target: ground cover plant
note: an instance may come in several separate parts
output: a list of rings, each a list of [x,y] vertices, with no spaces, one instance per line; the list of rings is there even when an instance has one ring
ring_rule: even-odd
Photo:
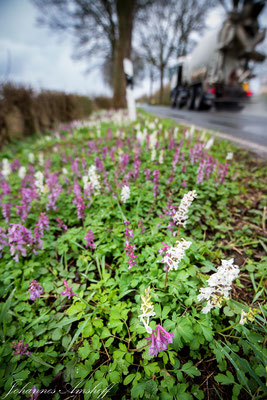
[[[266,358],[264,333],[266,317],[265,294],[266,256],[266,195],[264,191],[266,166],[224,141],[217,142],[208,134],[142,113],[135,124],[129,124],[125,112],[98,113],[87,122],[75,122],[50,135],[28,139],[14,147],[5,147],[1,154],[0,183],[1,223],[0,227],[1,277],[0,329],[1,349],[0,384],[3,398],[12,399],[178,399],[263,399],[266,395]]]

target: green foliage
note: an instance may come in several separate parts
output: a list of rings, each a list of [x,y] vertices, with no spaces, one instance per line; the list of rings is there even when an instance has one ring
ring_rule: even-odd
[[[54,136],[29,140],[13,149],[6,147],[0,157],[12,159],[14,149],[22,165],[28,165],[28,152],[41,153],[51,160],[51,173],[57,173],[63,190],[56,204],[57,210],[46,210],[48,194],[42,195],[41,200],[33,202],[25,226],[33,230],[41,211],[49,216],[50,230],[44,235],[44,249],[13,261],[7,246],[2,250],[0,294],[0,333],[1,347],[0,386],[5,394],[16,384],[19,390],[26,384],[51,391],[59,377],[72,388],[83,390],[85,399],[95,399],[101,392],[105,398],[179,400],[203,399],[208,398],[204,382],[208,382],[211,399],[263,399],[266,392],[266,354],[264,347],[266,258],[262,257],[266,244],[264,214],[266,197],[263,193],[265,172],[253,160],[243,160],[242,153],[235,153],[233,162],[229,162],[229,173],[223,185],[219,182],[216,170],[201,184],[196,184],[199,164],[190,162],[190,148],[199,142],[200,133],[196,131],[193,139],[183,136],[183,126],[177,127],[176,145],[183,139],[181,150],[185,156],[186,172],[182,172],[182,162],[178,162],[173,181],[168,183],[175,149],[167,150],[174,128],[169,120],[156,121],[141,114],[138,126],[118,126],[105,119],[100,125],[97,118],[92,125],[78,128],[60,138]],[[184,194],[193,189],[197,190],[198,196],[191,206],[187,226],[180,231],[180,236],[193,242],[177,271],[170,271],[165,289],[165,275],[159,252],[163,242],[173,245],[176,239],[168,227],[172,219],[164,210],[171,205],[178,207]],[[105,186],[103,174],[101,178],[102,193],[90,196],[83,221],[78,220],[72,188],[75,179],[82,187],[82,179],[72,174],[70,161],[63,162],[61,153],[63,149],[67,156],[86,160],[87,168],[95,162],[96,157],[103,159],[110,187]],[[241,268],[240,278],[235,282],[231,299],[225,301],[222,307],[204,315],[196,297],[222,259],[233,258]],[[150,356],[146,332],[138,317],[142,295],[149,285],[156,315],[150,322],[153,330],[158,322],[169,332],[174,332],[173,343],[156,357]],[[159,146],[165,146],[164,165],[151,161],[151,152],[144,143],[140,154],[141,169],[136,180],[130,180],[131,196],[125,204],[120,201],[120,188],[117,183],[122,183],[126,175],[134,171],[134,146],[138,147],[136,141],[136,132],[145,128],[151,133],[159,131]],[[134,241],[137,264],[129,270],[124,248],[124,220],[130,221],[134,234]],[[11,223],[21,222],[15,210],[21,199],[19,178],[15,172],[8,179],[12,193]],[[226,142],[216,142],[209,153],[217,163],[224,163],[228,151],[236,151]],[[36,279],[44,289],[44,295],[33,302],[29,300],[29,281]],[[28,344],[32,355],[20,357],[14,354],[12,343],[20,340]],[[147,180],[143,172],[147,169],[160,171],[158,197],[153,196],[153,177]],[[245,325],[239,323],[242,310],[248,314],[250,307],[259,309],[261,313]],[[130,160],[124,173],[119,170],[121,153],[130,153]],[[89,229],[95,234],[95,248],[87,248],[84,238]],[[69,283],[75,295],[69,299],[61,294],[64,289],[63,279]],[[31,397],[28,392],[25,396],[16,392],[7,397],[14,400]],[[69,227],[65,232],[57,225],[57,216]],[[67,169],[68,183],[61,172],[63,167]],[[102,157],[103,146],[108,148],[106,158]],[[35,169],[43,171],[43,167],[36,162]],[[9,228],[3,218],[0,227]],[[254,167],[252,180],[250,169]]]

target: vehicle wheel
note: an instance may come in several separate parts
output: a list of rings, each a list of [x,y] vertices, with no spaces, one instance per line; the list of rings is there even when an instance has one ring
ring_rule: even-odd
[[[171,107],[174,108],[176,107],[177,101],[177,97],[174,93],[171,97]]]
[[[177,102],[176,100],[177,106],[177,108],[180,109],[184,106],[184,101],[180,93],[180,95],[179,95],[178,93]]]
[[[187,99],[186,106],[188,110],[192,110],[194,107],[195,96],[195,92],[194,88],[190,88],[189,91]]]
[[[204,105],[203,96],[203,91],[201,86],[200,86],[196,89],[195,94],[194,108],[197,112],[198,111],[202,110]]]

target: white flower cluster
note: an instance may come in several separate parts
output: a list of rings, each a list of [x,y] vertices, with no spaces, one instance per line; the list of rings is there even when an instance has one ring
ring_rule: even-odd
[[[188,210],[192,202],[197,196],[197,194],[195,190],[193,190],[184,195],[184,196],[181,202],[178,210],[173,217],[174,222],[178,225],[182,225],[184,228],[186,225],[186,221],[187,223],[188,215],[187,217]]]
[[[44,176],[42,172],[41,171],[37,171],[34,175],[35,179],[35,185],[37,188],[38,193],[40,194],[44,193],[45,190],[44,185]]]
[[[204,288],[200,288],[200,293],[197,297],[198,301],[207,300],[207,305],[201,310],[204,314],[208,313],[211,309],[216,307],[221,307],[221,305],[223,298],[228,298],[232,285],[233,280],[236,279],[240,271],[239,267],[233,264],[234,258],[229,260],[222,260],[222,265],[218,267],[217,272],[211,275],[208,281],[209,286]]]
[[[29,162],[33,164],[35,160],[35,157],[33,153],[29,153],[28,157],[29,161]]]
[[[214,137],[211,137],[206,144],[205,149],[208,150],[213,146],[214,142]]]
[[[24,179],[24,178],[26,174],[26,168],[23,166],[21,166],[18,171],[18,175],[20,179]]]
[[[159,159],[159,164],[163,164],[164,162],[164,150],[162,149],[160,150]]]
[[[44,153],[40,152],[38,155],[38,160],[40,165],[43,166],[44,166]]]
[[[168,249],[166,254],[161,261],[169,267],[168,271],[170,271],[174,269],[177,270],[179,266],[179,264],[184,257],[185,255],[185,251],[191,246],[192,242],[183,239],[180,241],[176,241],[176,244]]]
[[[2,162],[2,173],[5,178],[10,174],[12,170],[11,169],[10,163],[9,163],[8,159],[4,158]]]
[[[88,174],[89,182],[95,191],[95,194],[98,194],[101,187],[100,184],[99,180],[99,176],[96,172],[96,167],[95,165],[91,165],[88,171]]]
[[[121,200],[123,203],[127,203],[126,202],[130,197],[130,187],[126,185],[125,184],[122,188],[121,195]]]
[[[147,138],[147,134],[148,134],[146,127],[143,131],[143,132],[140,130],[137,131],[136,137],[139,142],[140,142],[140,143],[142,147],[145,143]]]
[[[155,316],[156,314],[154,311],[154,307],[150,297],[150,288],[149,286],[146,290],[145,288],[145,295],[142,295],[141,297],[142,301],[141,306],[141,313],[139,316],[139,317],[141,321],[144,325],[147,332],[147,333],[151,334],[152,333],[152,329],[149,326],[149,321],[150,317]]]

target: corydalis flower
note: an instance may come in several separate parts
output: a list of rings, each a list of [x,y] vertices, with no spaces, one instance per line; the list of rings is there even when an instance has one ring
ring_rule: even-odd
[[[31,354],[29,350],[28,352],[28,344],[24,344],[23,340],[18,341],[20,342],[14,342],[12,343],[12,347],[15,351],[14,350],[14,355],[19,355],[20,357],[25,355],[26,356],[30,355]]]
[[[33,386],[31,389],[31,396],[29,400],[37,400],[38,396],[39,398],[40,390],[38,390],[36,386]]]
[[[175,214],[173,218],[175,222],[177,225],[181,225],[185,228],[186,224],[188,218],[187,214],[190,206],[192,202],[197,196],[197,194],[195,190],[193,190],[184,195],[184,196],[181,202],[178,210]]]
[[[174,269],[177,270],[181,261],[184,257],[185,255],[185,251],[191,246],[192,242],[182,239],[181,241],[177,241],[174,246],[172,246],[167,249],[166,250],[166,254],[163,258],[161,262],[162,262],[167,266],[169,271]]]
[[[128,225],[130,225],[130,222],[128,221],[124,221],[125,226],[126,224],[125,233],[126,240],[125,245],[125,254],[129,257],[127,263],[128,261],[129,266],[128,269],[130,269],[136,264],[136,260],[137,256],[134,253],[135,245],[130,243],[130,238],[133,239],[134,239],[134,235],[133,230],[128,228]]]
[[[247,319],[248,320],[251,322],[253,322],[255,319],[255,315],[260,314],[261,312],[261,311],[255,308],[254,310],[252,307],[249,307],[249,311],[247,312],[246,313],[243,309],[241,312],[240,324],[243,325],[247,323]]]
[[[37,171],[34,175],[35,179],[35,185],[39,194],[40,194],[44,193],[45,189],[44,184],[44,176],[42,172],[41,171]]]
[[[33,239],[31,231],[25,227],[21,224],[11,224],[11,226],[8,230],[8,241],[10,248],[10,252],[12,256],[15,255],[14,260],[18,262],[20,253],[23,257],[26,257],[27,253],[27,248],[33,245]]]
[[[95,194],[98,194],[101,186],[100,187],[99,176],[96,172],[96,167],[97,166],[93,165],[89,168],[88,173],[88,175],[89,181],[94,189],[95,190]]]
[[[237,265],[233,265],[234,259],[227,260],[222,260],[222,265],[218,267],[217,273],[212,274],[208,280],[208,287],[202,288],[200,289],[200,293],[197,297],[198,301],[207,300],[207,305],[201,310],[204,314],[208,313],[212,308],[219,307],[219,309],[222,305],[222,300],[228,298],[232,285],[233,280],[236,279],[240,271],[239,267]]]
[[[43,287],[35,280],[34,280],[30,282],[30,290],[29,288],[30,296],[30,300],[34,301],[37,297],[40,297],[43,292]]]
[[[56,217],[56,220],[58,224],[57,223],[57,227],[58,227],[66,231],[68,228],[66,224],[64,224],[63,220],[59,219],[61,218]]]
[[[94,234],[90,229],[86,235],[85,234],[84,240],[85,240],[87,244],[84,246],[87,247],[95,248],[94,238]]]
[[[167,345],[173,343],[173,339],[174,335],[173,333],[168,333],[161,325],[157,325],[155,330],[152,330],[151,336],[147,338],[148,337],[144,338],[152,342],[151,343],[149,350],[149,355],[153,356],[157,356],[160,351],[164,351],[167,350]]]
[[[64,280],[63,279],[63,283],[65,287],[65,289],[62,293],[61,291],[61,295],[66,295],[69,299],[73,296],[75,296],[75,295],[72,290],[72,289],[73,288],[68,286],[68,282]]]
[[[126,202],[130,197],[130,190],[129,186],[125,185],[122,187],[121,196],[121,200],[123,203],[127,203]]]
[[[4,177],[7,178],[7,177],[12,171],[10,164],[8,160],[9,159],[4,158],[6,159],[3,159],[2,164],[2,171],[1,171]]]
[[[18,175],[20,179],[24,179],[26,175],[26,168],[23,166],[21,166],[18,171]]]
[[[145,295],[142,295],[141,297],[142,301],[141,306],[141,313],[139,316],[139,317],[141,321],[144,325],[147,332],[150,334],[152,333],[152,329],[149,326],[149,321],[150,317],[155,316],[156,314],[154,311],[154,307],[152,302],[151,301],[150,292],[150,288],[149,286],[146,290],[145,288]]]

